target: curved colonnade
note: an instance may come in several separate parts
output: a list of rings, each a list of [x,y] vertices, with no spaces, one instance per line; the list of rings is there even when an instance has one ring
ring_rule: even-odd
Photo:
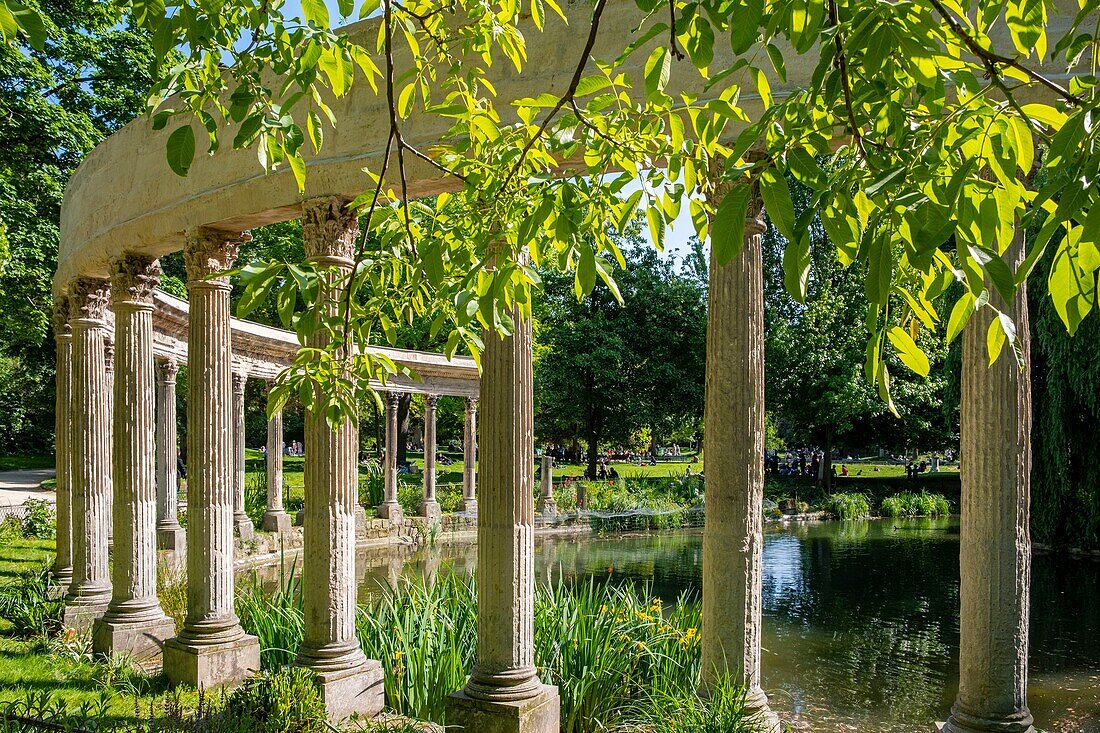
[[[383,101],[361,85],[333,105],[341,123],[311,160],[304,197],[289,172],[263,175],[249,149],[197,157],[186,179],[172,175],[163,158],[168,130],[156,131],[140,118],[94,149],[71,179],[65,195],[55,293],[57,297],[59,526],[72,525],[72,578],[65,577],[65,532],[59,532],[58,577],[68,584],[66,623],[95,625],[95,648],[101,655],[162,647],[165,670],[173,682],[208,686],[236,682],[259,667],[257,641],[243,632],[233,611],[232,537],[241,515],[237,489],[243,453],[237,444],[244,374],[269,380],[290,360],[297,345],[292,334],[229,318],[229,283],[216,274],[230,267],[249,228],[301,216],[308,258],[349,269],[358,222],[342,207],[366,185],[361,168],[382,156],[389,127]],[[482,414],[477,498],[472,497],[473,461],[467,460],[468,509],[478,508],[478,659],[467,686],[449,699],[448,724],[471,732],[548,733],[558,730],[558,691],[540,682],[533,658],[533,400],[530,322],[518,319],[512,338],[487,337],[480,383],[471,364],[413,352],[397,353],[424,381],[387,384],[387,389],[478,397]],[[756,196],[751,206],[739,258],[721,268],[711,260],[705,428],[707,457],[703,587],[703,688],[728,675],[748,687],[747,704],[769,731],[779,728],[760,683],[763,405],[762,203]],[[960,691],[948,730],[1032,732],[1026,701],[1029,538],[1027,518],[1030,414],[1027,380],[1005,358],[986,370],[980,322],[966,330],[962,409],[963,469]],[[380,666],[363,656],[354,635],[355,454],[352,428],[307,416],[304,532],[305,636],[297,662],[314,670],[331,716],[378,712],[383,703]],[[155,596],[156,523],[170,521],[156,486],[170,486],[172,440],[164,427],[173,423],[175,369],[164,365],[154,380],[154,358],[166,365],[188,362],[188,610],[184,628],[175,638]],[[586,9],[580,5],[571,27],[554,18],[528,41],[528,63],[522,75],[498,64],[493,80],[503,100],[565,90],[586,36]],[[183,249],[191,293],[189,305],[156,291],[157,257]],[[415,158],[407,163],[409,197],[431,196],[455,185]],[[425,114],[409,120],[403,136],[425,150],[445,132],[442,120]],[[783,97],[812,74],[810,56],[790,55],[786,80],[771,79],[775,96]],[[620,29],[636,28],[642,16],[630,0],[612,0],[602,25]],[[386,500],[377,514],[401,522],[395,475],[387,471]],[[113,495],[115,559],[113,577],[107,578],[106,511]],[[703,94],[703,82],[676,66],[669,87]],[[596,58],[617,57],[619,40],[604,33],[593,50]],[[109,310],[113,310],[114,388],[107,386]],[[393,399],[387,414],[387,456],[396,455]],[[272,420],[269,456],[281,455],[280,424]],[[370,37],[375,28],[369,20],[345,30]],[[733,63],[729,51],[716,49],[715,69]],[[1019,322],[1027,318],[1023,292],[1012,306]],[[432,517],[434,494],[426,485],[424,513]],[[745,92],[740,99],[752,114],[760,102]],[[275,491],[269,493],[269,511],[282,511]],[[154,388],[160,393],[163,414],[154,414]],[[646,52],[633,56],[639,79]],[[1071,14],[1052,18],[1052,27],[1068,24]],[[472,437],[474,412],[467,409],[467,435]]]

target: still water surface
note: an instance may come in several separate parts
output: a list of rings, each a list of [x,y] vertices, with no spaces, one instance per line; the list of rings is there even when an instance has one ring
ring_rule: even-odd
[[[763,588],[763,684],[776,708],[796,729],[819,731],[930,731],[932,721],[945,719],[957,689],[959,552],[958,520],[873,521],[817,523],[766,529]],[[1100,733],[1100,562],[1038,555],[1033,560],[1030,678],[1030,703],[1038,728],[1053,733]],[[669,602],[685,592],[699,594],[701,586],[701,533],[690,531],[625,537],[537,538],[536,568],[539,579],[575,581],[594,577],[613,582],[640,582]],[[468,544],[391,555],[366,571],[363,593],[400,574],[420,575],[448,568],[467,573],[476,565],[476,549]]]

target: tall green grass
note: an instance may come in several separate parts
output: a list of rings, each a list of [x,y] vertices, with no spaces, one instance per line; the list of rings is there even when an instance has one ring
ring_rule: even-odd
[[[685,598],[666,608],[660,600],[630,586],[590,584],[538,587],[535,599],[535,658],[542,681],[560,687],[562,733],[593,733],[650,723],[649,702],[682,695],[695,688],[699,667],[699,605]],[[361,604],[357,617],[357,631],[366,655],[383,663],[387,705],[400,714],[443,724],[446,695],[463,687],[476,659],[476,582],[471,578],[444,572],[432,587],[407,579]],[[238,596],[237,608],[246,629],[260,638],[263,667],[274,668],[292,662],[302,635],[302,612],[297,581],[292,574],[271,594],[254,584]]]
[[[825,512],[834,518],[843,520],[862,519],[869,517],[871,512],[867,496],[860,493],[836,493],[827,497],[823,507]]]
[[[919,494],[907,491],[883,499],[880,509],[881,517],[907,517],[946,516],[950,514],[950,506],[945,497],[939,494],[930,494],[922,490]]]

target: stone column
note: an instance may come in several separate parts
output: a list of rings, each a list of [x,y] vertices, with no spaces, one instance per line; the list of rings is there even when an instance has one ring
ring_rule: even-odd
[[[60,296],[56,301],[53,314],[53,324],[56,349],[55,418],[56,514],[56,556],[52,570],[54,582],[59,586],[63,595],[71,583],[73,574],[70,470],[72,459],[70,448],[71,435],[70,398],[72,348],[72,330],[69,323],[69,304],[67,296]]]
[[[438,395],[425,395],[424,449],[423,500],[420,509],[420,516],[425,517],[432,523],[439,522],[442,517],[441,509],[436,497],[436,419]]]
[[[234,426],[233,430],[234,442],[234,527],[236,535],[244,541],[254,538],[254,524],[245,511],[245,485],[246,481],[245,444],[245,389],[247,382],[247,372],[242,368],[232,371],[232,387]]]
[[[1027,704],[1027,680],[1031,541],[1029,531],[1032,408],[1031,403],[1029,320],[1025,283],[1021,285],[1012,304],[1006,304],[990,285],[990,304],[1013,318],[1020,338],[1022,370],[1008,345],[993,366],[989,364],[986,336],[994,314],[986,307],[975,312],[964,331],[960,421],[961,493],[960,565],[960,670],[958,695],[943,730],[948,733],[1034,733],[1033,720]],[[1005,257],[1014,268],[1024,260],[1024,230],[1018,227],[1015,241]]]
[[[157,576],[156,525],[157,505],[154,422],[155,402],[153,344],[153,292],[159,280],[160,266],[153,258],[135,255],[123,257],[111,263],[111,294],[114,314],[117,364],[112,439],[115,538],[112,568],[113,595],[108,609],[93,625],[93,652],[98,655],[127,655],[140,664],[159,664],[161,643],[175,634],[174,621],[164,613],[157,596]]]
[[[467,397],[465,401],[463,488],[463,500],[462,507],[464,512],[477,514],[476,481],[477,443],[477,417],[478,397]]]
[[[262,527],[265,531],[282,533],[289,531],[292,525],[291,519],[284,507],[283,450],[283,418],[282,411],[277,411],[269,417],[267,427],[266,460],[266,509],[262,521]]]
[[[390,392],[385,395],[386,411],[385,458],[384,475],[384,503],[376,509],[378,516],[400,524],[404,518],[403,511],[397,497],[398,476],[397,469],[397,447],[398,435],[397,416],[400,394],[396,392]]]
[[[538,513],[552,516],[557,514],[557,508],[556,501],[553,496],[553,471],[554,459],[548,455],[543,455],[541,459],[541,467],[540,471],[541,485],[541,493],[538,505]]]
[[[190,304],[188,343],[187,525],[188,535],[187,572],[187,615],[182,632],[164,645],[164,669],[170,681],[205,688],[240,681],[259,669],[259,645],[256,637],[245,634],[234,611],[233,464],[233,424],[231,375],[230,284],[228,278],[217,274],[232,266],[242,236],[205,228],[188,231],[184,255],[189,280]]]
[[[383,671],[380,662],[367,659],[360,646],[355,628],[356,608],[355,540],[358,474],[358,428],[352,416],[345,416],[334,429],[329,423],[325,411],[306,410],[305,498],[303,572],[304,633],[296,664],[311,669],[330,718],[339,721],[355,713],[372,717],[382,710],[384,703]],[[353,266],[354,245],[359,229],[355,210],[348,211],[345,199],[332,198],[306,203],[302,216],[303,240],[308,261],[327,274],[318,294],[318,304],[332,315],[336,315],[342,287]],[[309,338],[311,347],[329,349],[332,335],[323,330]]]
[[[764,347],[762,237],[765,230],[763,206],[756,191],[752,191],[742,250],[735,260],[719,266],[712,251],[710,265],[706,367],[705,427],[704,436],[706,513],[703,544],[703,587],[701,688],[703,692],[724,677],[747,688],[745,706],[764,731],[778,731],[779,724],[760,685],[763,529],[762,524],[764,429]],[[728,184],[718,187],[717,201],[729,191]]]
[[[66,627],[82,630],[89,628],[94,620],[105,611],[111,599],[108,563],[107,514],[111,489],[109,468],[111,457],[108,423],[111,417],[108,409],[105,346],[107,334],[108,282],[103,279],[81,277],[70,285],[70,323],[72,334],[72,356],[70,378],[70,454],[72,458],[70,469],[73,574],[67,595],[63,622]]]
[[[557,688],[541,684],[534,661],[533,626],[534,565],[534,524],[532,321],[515,312],[516,333],[503,339],[494,332],[486,334],[481,385],[481,400],[483,412],[481,467],[481,493],[478,520],[478,640],[477,661],[465,689],[450,696],[447,702],[447,723],[470,733],[506,731],[510,733],[558,733],[560,704]]]
[[[106,384],[106,408],[108,425],[107,442],[108,450],[111,450],[113,425],[114,405],[114,376],[115,344],[113,332],[109,332],[104,341],[104,357]],[[113,543],[114,537],[113,511],[114,497],[113,483],[111,478],[113,467],[109,462],[107,475],[110,488],[107,497],[107,510],[104,518],[109,546]]]
[[[167,359],[157,365],[157,389],[155,441],[156,445],[157,545],[158,549],[175,551],[181,559],[186,546],[186,533],[178,521],[178,444],[176,394],[176,383],[179,366],[175,360]]]

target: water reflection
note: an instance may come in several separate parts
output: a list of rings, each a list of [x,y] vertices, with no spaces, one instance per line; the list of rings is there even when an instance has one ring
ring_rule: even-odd
[[[956,519],[805,524],[766,531],[763,580],[764,630],[763,682],[776,707],[795,728],[818,731],[897,731],[930,730],[932,721],[945,719],[957,689],[958,605],[958,527]],[[1038,727],[1051,733],[1100,733],[1100,563],[1039,556],[1033,562],[1030,702]],[[700,593],[702,562],[701,533],[694,531],[611,538],[539,538],[536,548],[536,574],[541,582],[576,582],[594,578],[609,582],[641,582],[667,601]],[[362,593],[371,593],[404,573],[431,581],[446,572],[470,573],[476,565],[476,546],[466,544],[430,549],[395,548],[360,551],[358,559]]]

